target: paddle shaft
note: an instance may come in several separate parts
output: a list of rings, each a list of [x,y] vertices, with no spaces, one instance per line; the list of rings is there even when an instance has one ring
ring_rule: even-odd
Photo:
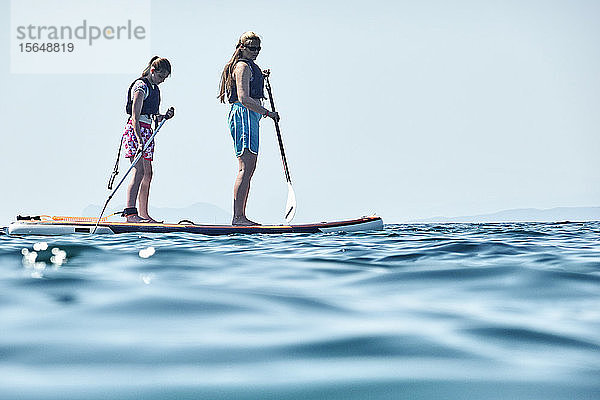
[[[130,172],[135,166],[142,157],[144,153],[150,145],[160,129],[166,121],[166,118],[164,118],[148,140],[144,145],[142,151],[139,151],[131,165],[120,181],[112,192],[107,199],[102,210],[92,233],[95,233],[101,219],[110,201],[116,192],[122,184]]]
[[[291,180],[288,167],[284,148],[279,126],[278,121],[274,120],[281,156],[284,168],[285,177],[287,182],[291,184]],[[266,88],[268,93],[272,111],[276,112],[275,106],[272,93],[271,86],[269,80],[269,76],[266,76]]]

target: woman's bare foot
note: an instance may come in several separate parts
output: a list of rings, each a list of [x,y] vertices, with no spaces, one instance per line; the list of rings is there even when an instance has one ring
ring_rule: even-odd
[[[232,221],[232,225],[239,226],[251,226],[260,225],[260,224],[255,222],[248,219],[244,216],[239,216],[237,217],[233,217]]]

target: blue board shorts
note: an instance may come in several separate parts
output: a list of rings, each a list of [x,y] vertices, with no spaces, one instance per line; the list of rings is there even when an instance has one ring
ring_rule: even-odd
[[[228,122],[231,135],[233,140],[236,157],[240,157],[244,151],[244,149],[247,149],[254,154],[258,154],[259,146],[259,121],[262,116],[258,113],[248,109],[240,103],[236,102],[231,105],[231,107],[228,118]]]

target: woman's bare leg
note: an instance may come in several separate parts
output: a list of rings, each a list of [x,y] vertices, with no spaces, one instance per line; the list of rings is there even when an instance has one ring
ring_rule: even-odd
[[[245,214],[246,205],[250,187],[250,182],[256,167],[257,156],[246,149],[239,158],[238,156],[239,169],[234,186],[234,213],[232,221],[232,225],[255,225],[258,223],[248,220]]]

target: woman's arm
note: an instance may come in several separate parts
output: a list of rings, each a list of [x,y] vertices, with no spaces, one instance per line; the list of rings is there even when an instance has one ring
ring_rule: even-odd
[[[278,113],[270,111],[261,105],[259,100],[250,97],[250,88],[251,68],[244,62],[238,62],[235,67],[234,72],[234,76],[236,81],[237,95],[240,102],[247,108],[260,114],[265,115],[279,121],[279,117]]]

